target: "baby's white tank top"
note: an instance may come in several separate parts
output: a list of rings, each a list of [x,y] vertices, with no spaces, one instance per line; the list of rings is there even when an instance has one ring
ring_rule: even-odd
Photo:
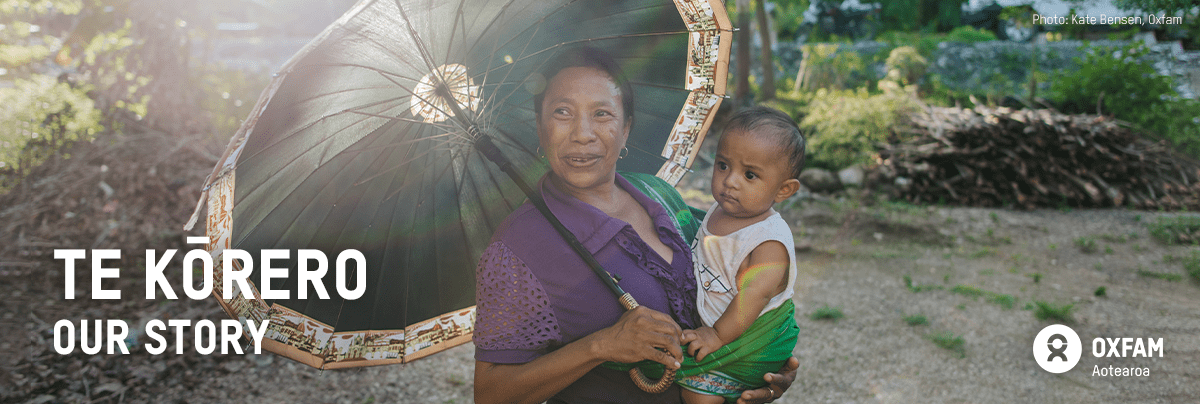
[[[781,242],[788,252],[789,264],[787,279],[787,286],[783,292],[773,297],[759,315],[778,307],[785,301],[792,298],[796,274],[794,240],[789,226],[776,211],[772,210],[768,218],[724,236],[714,236],[707,230],[708,220],[718,205],[714,203],[702,223],[692,246],[695,275],[698,283],[697,306],[701,318],[705,326],[712,326],[724,312],[738,292],[736,282],[739,267],[753,249],[767,241],[773,240]]]

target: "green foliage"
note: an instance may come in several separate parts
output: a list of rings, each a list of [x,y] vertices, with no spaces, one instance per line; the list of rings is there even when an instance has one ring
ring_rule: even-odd
[[[1107,296],[1106,287],[1104,286],[1100,286],[1094,291],[1094,295],[1097,297],[1105,297]]]
[[[776,7],[773,13],[773,20],[781,41],[786,40],[793,40],[799,32],[800,27],[803,22],[804,14],[809,7],[811,1],[805,0],[778,0],[773,2]]]
[[[1147,225],[1151,235],[1160,241],[1169,245],[1178,244],[1195,244],[1200,243],[1200,216],[1183,215],[1179,216],[1165,216],[1157,218],[1156,221]]]
[[[1137,275],[1144,277],[1165,280],[1171,282],[1177,282],[1182,280],[1182,276],[1178,274],[1164,273],[1151,271],[1141,270],[1137,270]]]
[[[996,250],[989,248],[985,247],[976,251],[969,256],[974,259],[978,259],[992,256],[996,255]]]
[[[809,317],[813,320],[829,320],[835,322],[845,316],[839,308],[832,308],[827,305],[814,311]]]
[[[1085,236],[1081,236],[1074,239],[1074,244],[1079,247],[1082,252],[1087,253],[1093,253],[1097,251],[1097,246],[1094,238]]]
[[[1182,263],[1185,271],[1196,281],[1200,281],[1200,250],[1192,251],[1191,255],[1182,259]]]
[[[102,130],[100,111],[95,108],[94,103],[86,94],[87,88],[76,88],[45,75],[34,75],[30,79],[15,79],[13,88],[0,88],[0,105],[8,106],[0,110],[0,165],[1,173],[23,174],[55,153],[58,147],[70,141],[91,139],[93,135]],[[6,188],[9,184],[0,183],[0,189]]]
[[[915,315],[912,315],[904,317],[905,323],[911,326],[915,326],[926,325],[928,324],[928,320],[925,315],[919,314]]]
[[[1080,70],[1058,72],[1052,76],[1050,90],[1052,99],[1060,105],[1060,109],[1068,113],[1096,113],[1098,105],[1101,112],[1133,123],[1175,143],[1180,151],[1195,156],[1200,156],[1200,102],[1181,99],[1175,91],[1173,78],[1157,74],[1152,61],[1146,58],[1150,50],[1144,43],[1140,42],[1121,47],[1098,46],[1085,48],[1085,57],[1076,60]]]
[[[994,33],[990,31],[978,29],[971,26],[964,25],[956,28],[949,32],[946,36],[946,40],[951,42],[974,43],[980,42],[993,41],[997,39]]]
[[[918,109],[916,98],[908,91],[893,91],[872,95],[864,87],[856,91],[835,91],[819,90],[809,105],[809,109],[799,126],[811,134],[808,140],[809,161],[815,166],[836,169],[856,164],[869,164],[875,162],[877,156],[875,144],[885,142],[896,132],[894,128],[903,123],[904,117]]]
[[[976,300],[981,297],[990,303],[998,305],[1005,309],[1011,309],[1015,304],[1015,296],[987,291],[973,286],[965,285],[957,285],[950,290],[951,292],[965,296]]]
[[[939,347],[955,352],[961,357],[965,357],[965,341],[962,336],[960,336],[948,331],[942,331],[930,334],[926,337]]]
[[[1074,308],[1073,304],[1058,305],[1041,301],[1035,301],[1034,316],[1040,320],[1052,320],[1064,323],[1073,323],[1074,319],[1071,313]]]
[[[803,74],[800,88],[805,90],[826,89],[837,89],[856,88],[869,82],[866,72],[866,64],[863,59],[858,53],[851,51],[845,51],[839,52],[840,44],[834,43],[818,43],[820,44],[804,45],[802,49],[804,56],[802,63]]]
[[[915,84],[924,76],[929,66],[929,62],[912,46],[899,46],[890,51],[885,63],[887,70],[887,80],[893,81],[902,86],[904,85]]]

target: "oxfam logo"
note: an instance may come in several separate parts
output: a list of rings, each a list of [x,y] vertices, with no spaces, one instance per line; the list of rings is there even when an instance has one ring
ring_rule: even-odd
[[[1039,332],[1033,341],[1033,355],[1038,364],[1046,371],[1052,373],[1063,373],[1073,368],[1078,362],[1082,353],[1082,345],[1079,336],[1069,327],[1059,324],[1048,326]]]

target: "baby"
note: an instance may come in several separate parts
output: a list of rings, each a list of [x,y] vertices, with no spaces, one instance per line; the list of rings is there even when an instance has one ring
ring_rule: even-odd
[[[767,107],[754,107],[736,113],[728,122],[718,145],[711,186],[715,202],[705,217],[692,247],[698,288],[697,305],[704,327],[684,331],[683,340],[689,353],[701,364],[716,362],[708,372],[679,380],[685,402],[691,404],[719,403],[736,400],[742,391],[764,387],[763,374],[777,371],[792,354],[798,335],[792,298],[796,272],[793,237],[789,226],[771,206],[796,194],[800,184],[797,179],[804,164],[805,140],[797,126],[786,113]],[[782,392],[771,392],[775,398]]]

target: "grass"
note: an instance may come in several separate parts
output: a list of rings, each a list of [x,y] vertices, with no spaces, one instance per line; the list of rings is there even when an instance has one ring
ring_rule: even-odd
[[[1105,241],[1112,243],[1125,243],[1131,240],[1135,240],[1139,238],[1139,235],[1135,232],[1131,232],[1129,233],[1120,235],[1106,234],[1099,236],[1099,238]]]
[[[1094,295],[1097,297],[1105,297],[1107,296],[1106,287],[1104,286],[1100,286],[1094,291]]]
[[[978,259],[996,255],[996,250],[989,248],[983,248],[972,253],[970,257],[974,259]]]
[[[905,285],[912,293],[917,293],[929,290],[943,290],[944,287],[937,285],[914,285],[911,276],[905,274],[903,277]]]
[[[1165,273],[1143,270],[1137,270],[1137,275],[1144,277],[1164,280],[1172,282],[1177,282],[1182,280],[1182,276],[1178,274]]]
[[[1169,245],[1174,244],[1200,244],[1200,216],[1177,216],[1165,217],[1160,217],[1154,222],[1147,225],[1150,233],[1155,238]]]
[[[1093,253],[1097,251],[1096,243],[1094,238],[1084,236],[1083,237],[1079,237],[1074,240],[1075,245],[1079,247],[1082,252],[1087,253]]]
[[[814,311],[809,317],[813,320],[827,320],[836,322],[838,320],[844,317],[844,315],[840,308],[832,308],[827,305]]]
[[[950,290],[951,292],[965,296],[976,300],[982,296],[989,302],[1000,306],[1005,309],[1010,309],[1016,304],[1016,299],[1013,295],[1001,294],[980,289],[976,287],[967,285],[957,285]]]
[[[1058,305],[1051,303],[1040,301],[1034,301],[1034,316],[1040,320],[1053,320],[1065,323],[1073,323],[1074,319],[1071,313],[1074,308],[1073,304]]]
[[[1200,281],[1200,250],[1193,251],[1191,255],[1182,259],[1184,268],[1187,273],[1197,281]]]
[[[1043,275],[1040,273],[1033,273],[1028,275],[1032,280],[1035,283],[1040,283],[1040,281]]]
[[[962,336],[960,336],[948,331],[942,331],[928,334],[927,338],[939,347],[958,353],[960,358],[965,356],[965,342]]]
[[[926,325],[928,324],[928,320],[925,315],[919,314],[915,315],[912,315],[904,317],[905,323],[911,326],[915,326]]]

